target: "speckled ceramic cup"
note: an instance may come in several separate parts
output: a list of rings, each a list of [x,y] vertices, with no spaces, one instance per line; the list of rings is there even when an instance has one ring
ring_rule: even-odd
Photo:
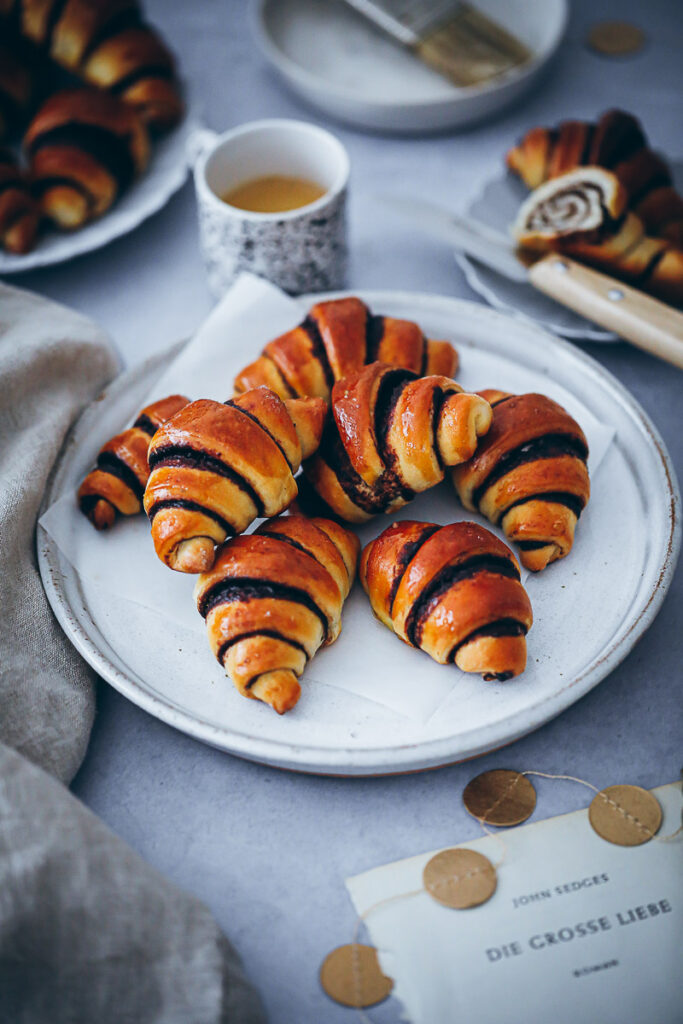
[[[248,271],[264,277],[291,294],[338,289],[344,287],[347,263],[346,198],[350,164],[345,149],[333,135],[315,125],[299,121],[274,119],[249,123],[220,135],[204,129],[190,139],[190,157],[194,165],[194,178],[198,207],[200,242],[211,291],[217,298],[223,295],[240,272]],[[312,180],[326,189],[325,194],[313,203],[290,211],[275,213],[251,212],[228,205],[220,197],[248,180],[268,175],[284,175]]]

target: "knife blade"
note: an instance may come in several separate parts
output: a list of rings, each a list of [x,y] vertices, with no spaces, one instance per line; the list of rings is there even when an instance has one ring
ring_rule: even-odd
[[[377,195],[377,202],[396,213],[417,230],[447,243],[517,283],[526,283],[581,315],[614,332],[638,347],[678,367],[683,369],[683,315],[671,307],[618,280],[558,253],[552,253],[522,261],[515,247],[512,238],[476,220],[427,201],[392,195]]]

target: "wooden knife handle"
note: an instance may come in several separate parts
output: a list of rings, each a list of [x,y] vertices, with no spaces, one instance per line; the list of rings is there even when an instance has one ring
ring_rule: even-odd
[[[611,330],[640,348],[678,367],[683,369],[683,315],[671,307],[613,278],[572,260],[561,254],[551,254],[534,263],[529,270],[529,278],[534,287],[574,311],[604,327]]]

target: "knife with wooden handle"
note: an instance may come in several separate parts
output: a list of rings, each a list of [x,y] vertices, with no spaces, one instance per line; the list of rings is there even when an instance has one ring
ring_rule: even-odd
[[[484,224],[424,201],[391,196],[377,196],[379,201],[411,222],[416,229],[445,241],[504,276],[521,283],[528,283],[551,298],[653,355],[683,369],[683,314],[671,307],[618,280],[557,253],[547,255],[527,265],[519,259],[511,239]]]

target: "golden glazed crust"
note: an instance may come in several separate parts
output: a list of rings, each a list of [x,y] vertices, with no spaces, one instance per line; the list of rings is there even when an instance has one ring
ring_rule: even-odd
[[[479,438],[489,427],[491,415],[488,403],[479,396],[466,394],[453,379],[435,375],[417,379],[410,371],[378,363],[373,363],[335,385],[332,392],[332,416],[328,419],[319,450],[303,467],[307,480],[329,509],[346,521],[362,522],[381,512],[389,512],[406,504],[415,494],[435,485],[444,479],[444,466],[452,466],[472,456]]]
[[[545,396],[534,393],[516,396],[497,391],[483,391],[482,395],[491,402],[493,410],[492,426],[472,459],[453,470],[453,481],[462,504],[468,509],[480,511],[492,522],[501,526],[507,538],[520,544],[520,557],[524,566],[532,571],[538,571],[571,551],[576,523],[589,498],[590,489],[586,461],[588,450],[586,438],[576,421],[558,404]]]
[[[462,522],[443,527],[428,523],[405,521],[393,524],[363,550],[359,574],[375,615],[409,645],[420,648],[441,664],[453,662],[465,671],[478,672],[488,679],[508,679],[523,672],[526,662],[526,634],[532,623],[531,605],[519,579],[519,567],[510,550],[487,530],[473,523]]]
[[[451,343],[426,339],[417,324],[410,321],[372,315],[361,299],[351,297],[315,304],[302,324],[269,343],[260,357],[242,370],[235,380],[235,391],[239,393],[251,387],[267,385],[283,398],[298,396],[317,396],[329,400],[332,386],[335,382],[359,372],[367,363],[378,361],[408,369],[416,373],[451,376],[457,368],[457,354]]]
[[[199,577],[194,591],[198,609],[205,618],[212,650],[243,696],[264,701],[282,715],[297,703],[300,693],[299,676],[322,643],[331,644],[340,633],[342,606],[355,576],[359,545],[357,537],[330,521],[293,516],[264,521],[255,533],[232,538],[223,545],[212,569]]]
[[[185,572],[207,572],[215,558],[215,546],[233,534],[242,533],[256,517],[277,515],[289,506],[298,492],[294,478],[303,458],[315,449],[322,433],[325,409],[323,400],[313,399],[284,402],[268,388],[260,387],[224,404],[205,399],[193,402],[162,426],[153,437],[149,450],[150,475],[143,502],[152,523],[152,535],[158,557],[171,568]]]
[[[142,511],[142,497],[149,473],[147,455],[152,434],[167,419],[188,404],[189,399],[181,395],[172,395],[151,404],[140,412],[133,426],[112,438],[100,450],[97,467],[87,475],[80,487],[77,495],[81,511],[88,517],[97,529],[105,529],[113,525],[116,515],[133,515]]]

